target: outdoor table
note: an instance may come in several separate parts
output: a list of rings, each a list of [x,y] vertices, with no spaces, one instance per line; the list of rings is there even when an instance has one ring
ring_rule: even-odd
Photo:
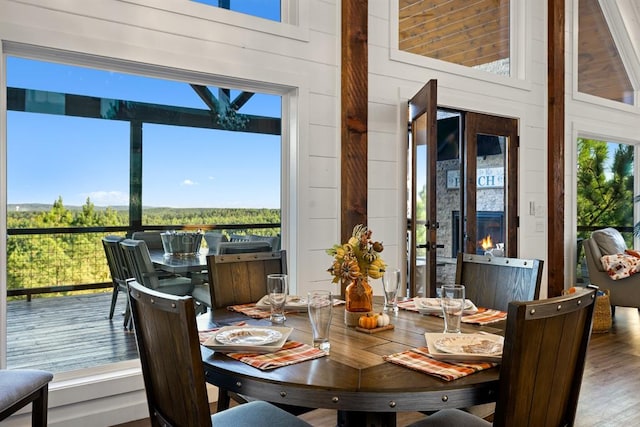
[[[338,425],[395,426],[396,412],[431,411],[447,408],[460,408],[496,401],[499,367],[490,368],[452,381],[445,381],[436,377],[384,361],[382,356],[426,345],[424,332],[442,332],[443,320],[438,317],[402,310],[392,318],[393,329],[371,334],[360,332],[344,325],[344,306],[336,306],[334,312],[330,335],[331,348],[328,356],[270,370],[260,370],[203,346],[202,351],[206,379],[209,383],[246,396],[271,402],[314,408],[325,408],[338,410]],[[288,339],[312,344],[311,327],[306,313],[288,313],[285,325],[294,328]],[[243,321],[253,325],[270,325],[269,320],[257,320],[226,309],[217,309],[212,316],[217,326]],[[462,324],[463,332],[486,332],[502,334],[505,322],[488,326]],[[380,298],[376,297],[376,311],[381,309]]]
[[[174,256],[165,254],[163,250],[150,250],[150,257],[156,269],[160,269],[174,274],[185,275],[189,273],[201,272],[207,268],[206,260],[207,252],[201,252],[197,254],[186,256]]]

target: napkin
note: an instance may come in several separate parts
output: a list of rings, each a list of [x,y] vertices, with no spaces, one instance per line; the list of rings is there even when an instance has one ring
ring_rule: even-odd
[[[508,313],[498,310],[490,309],[486,309],[480,308],[478,312],[474,314],[461,317],[461,322],[482,325],[486,325],[492,323],[498,322],[506,319]]]
[[[418,347],[406,351],[385,356],[382,357],[386,361],[396,364],[440,378],[446,381],[451,381],[495,366],[498,364],[485,362],[479,363],[455,363],[436,360],[430,357],[429,352],[427,347]]]
[[[414,302],[413,298],[410,298],[410,299],[399,301],[397,303],[398,308],[410,311],[414,311],[417,312],[419,311]]]
[[[289,365],[325,356],[329,354],[324,351],[303,343],[294,341],[287,341],[281,349],[275,352],[266,354],[244,353],[227,353],[227,356],[240,361],[256,368],[263,370],[267,370]]]
[[[249,303],[245,304],[235,305],[227,307],[228,310],[233,311],[239,312],[250,317],[258,319],[269,318],[270,316],[270,311],[260,310],[262,309],[257,308],[255,303]]]

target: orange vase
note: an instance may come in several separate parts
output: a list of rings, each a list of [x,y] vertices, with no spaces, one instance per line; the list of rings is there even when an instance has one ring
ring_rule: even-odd
[[[345,290],[346,309],[345,310],[345,322],[347,326],[357,326],[359,317],[373,311],[373,291],[366,278],[359,278],[351,281],[347,286]]]

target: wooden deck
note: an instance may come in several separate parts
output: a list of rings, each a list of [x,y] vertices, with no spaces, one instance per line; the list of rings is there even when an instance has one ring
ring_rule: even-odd
[[[37,368],[49,370],[54,373],[74,370],[138,358],[134,333],[124,329],[122,312],[125,307],[126,295],[120,293],[113,320],[108,319],[111,297],[111,290],[105,293],[49,298],[36,298],[29,302],[23,300],[7,302],[8,327],[7,350],[7,368]]]

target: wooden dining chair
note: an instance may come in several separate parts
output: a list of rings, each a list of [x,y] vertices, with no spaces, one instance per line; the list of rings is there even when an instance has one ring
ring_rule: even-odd
[[[251,402],[211,415],[197,328],[195,311],[192,297],[183,297],[166,294],[147,288],[134,280],[129,282],[129,297],[137,345],[139,353],[149,412],[152,426],[198,427],[207,426],[223,426],[252,427],[261,425],[288,426],[310,426],[306,422],[266,402]]]
[[[534,300],[539,298],[543,267],[543,261],[536,259],[525,259],[489,256],[459,253],[457,258],[456,275],[456,283],[465,285],[466,298],[471,300],[476,306],[506,311],[510,302],[517,300],[521,301]]]
[[[123,252],[119,243],[124,239],[124,237],[113,235],[107,235],[102,240],[103,245],[113,285],[112,297],[109,315],[109,319],[113,318],[118,295],[120,291],[124,292],[126,297],[127,288],[126,287],[126,281],[129,277],[127,271]],[[128,328],[131,326],[128,305],[128,299],[124,313],[124,326]]]
[[[493,421],[493,427],[514,426],[547,427],[572,426],[575,418],[592,324],[596,288],[582,288],[573,294],[542,300],[509,303],[504,345],[499,381],[497,401]],[[445,409],[411,425],[413,427],[467,426],[492,426],[489,422],[463,411],[455,409]]]
[[[220,308],[238,304],[255,303],[267,293],[267,274],[287,274],[286,251],[282,250],[277,252],[263,252],[207,256],[207,266],[212,307]]]

